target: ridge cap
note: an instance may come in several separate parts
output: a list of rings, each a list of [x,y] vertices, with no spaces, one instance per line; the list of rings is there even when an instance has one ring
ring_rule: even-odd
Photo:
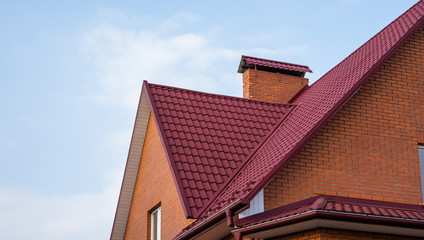
[[[230,99],[238,101],[253,102],[268,105],[274,105],[284,107],[288,107],[297,106],[297,104],[291,103],[283,103],[271,102],[259,100],[252,99],[235,96],[228,95],[222,94],[212,93],[196,90],[189,89],[178,87],[164,85],[160,84],[148,83],[147,84],[154,87],[159,87],[177,90],[179,91],[183,91],[190,92],[197,94],[202,94],[217,97],[219,98]]]

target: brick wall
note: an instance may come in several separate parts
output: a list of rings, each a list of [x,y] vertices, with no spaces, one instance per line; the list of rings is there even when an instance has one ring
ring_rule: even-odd
[[[423,204],[421,189],[417,144],[422,141],[424,110],[424,29],[421,28],[374,74],[356,94],[291,160],[276,176],[265,189],[264,193],[266,210],[311,197],[317,194],[326,194],[413,204]]]
[[[282,103],[286,103],[298,93],[304,86],[308,84],[308,79],[284,74],[270,72],[252,69],[248,69],[243,75],[243,97],[251,99],[264,101]]]
[[[361,232],[344,230],[330,229],[322,228],[303,232],[289,235],[283,237],[273,238],[271,240],[337,240],[341,239],[350,240],[415,240],[424,239],[424,238],[414,237],[410,237],[398,236],[383,234],[365,232]]]
[[[177,191],[162,145],[153,117],[150,115],[149,121],[136,182],[124,239],[149,239],[150,229],[149,214],[147,213],[160,203],[161,205],[161,217],[162,221],[161,233],[162,239],[173,239],[179,231],[193,221],[185,218]]]

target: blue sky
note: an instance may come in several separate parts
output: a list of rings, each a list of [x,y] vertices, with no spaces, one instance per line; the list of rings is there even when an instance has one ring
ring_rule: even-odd
[[[163,84],[216,93],[240,96],[242,92],[241,75],[236,73],[241,54],[307,65],[315,72],[306,76],[313,82],[414,4],[418,0],[388,1],[378,0],[274,1],[49,1],[4,1],[0,3],[0,82],[0,109],[2,113],[0,120],[0,217],[0,239],[105,239],[109,237],[117,201],[142,81]]]

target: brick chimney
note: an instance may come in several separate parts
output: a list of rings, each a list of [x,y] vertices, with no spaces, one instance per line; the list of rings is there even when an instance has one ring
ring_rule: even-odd
[[[281,103],[288,103],[304,86],[308,84],[308,79],[304,77],[306,72],[312,72],[308,66],[294,64],[258,58],[246,56],[242,56],[240,64],[238,69],[238,73],[243,73],[243,97],[256,100]]]

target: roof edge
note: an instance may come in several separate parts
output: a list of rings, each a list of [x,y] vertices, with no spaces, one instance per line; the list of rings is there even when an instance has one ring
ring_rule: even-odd
[[[375,63],[370,69],[344,97],[336,104],[334,106],[319,122],[319,123],[312,128],[298,144],[296,144],[292,151],[278,164],[260,181],[261,183],[256,186],[242,201],[248,201],[252,200],[254,196],[272,180],[272,179],[285,165],[321,128],[326,122],[330,119],[342,108],[346,102],[352,98],[355,94],[364,84],[368,80],[371,75],[375,73],[380,66],[389,58],[394,54],[399,47],[423,25],[424,21],[424,16],[422,16],[399,40],[394,46]],[[399,17],[388,25],[383,30],[386,28],[402,16],[403,16],[407,11]],[[380,33],[380,32],[373,36],[368,42]],[[352,53],[341,62],[344,61],[354,53]],[[355,52],[359,50],[363,45],[355,51]],[[411,9],[419,3],[410,8]],[[312,85],[308,88],[310,88],[314,85]],[[330,70],[331,72],[334,68]]]
[[[377,207],[384,207],[392,209],[399,209],[413,211],[424,211],[424,205],[419,205],[403,203],[392,202],[377,200],[340,196],[321,194],[317,195],[312,197],[288,204],[272,209],[250,216],[240,219],[236,220],[236,225],[244,225],[258,220],[264,218],[277,214],[281,212],[299,208],[306,205],[317,203],[320,198],[326,201],[322,202],[314,208],[310,208],[313,210],[317,210],[325,206],[328,201],[332,201],[340,203],[355,204],[372,206]]]
[[[307,73],[305,72],[312,73],[313,73],[309,66],[299,64],[291,63],[280,61],[255,57],[244,55],[243,56],[242,54],[241,59],[238,69],[237,73],[244,73],[247,68],[248,68],[250,64],[247,63],[245,58],[255,59],[263,61],[271,62],[275,63],[282,64],[290,65],[295,67],[304,68],[304,71],[291,70],[289,69],[282,68],[268,67],[271,69],[278,69],[285,70],[290,72]],[[264,66],[262,65],[258,65],[254,64],[252,65],[259,66]]]
[[[268,221],[263,223],[250,226],[244,228],[240,228],[232,231],[233,234],[237,236],[237,235],[242,236],[283,226],[287,225],[301,222],[313,219],[331,220],[340,221],[346,221],[350,223],[360,223],[369,225],[373,226],[377,225],[391,227],[399,227],[409,229],[423,229],[424,225],[424,221],[420,221],[409,219],[391,218],[382,216],[366,215],[359,215],[351,214],[343,212],[332,212],[321,210],[310,210],[310,211],[295,215],[279,219]],[[350,229],[346,228],[348,230]]]
[[[340,203],[355,204],[371,206],[378,208],[384,207],[396,209],[402,209],[406,211],[424,211],[424,206],[399,203],[395,203],[377,200],[370,200],[355,198],[326,195],[318,195],[313,197],[296,202],[261,213],[241,219],[236,220],[235,224],[239,227],[231,232],[236,236],[241,236],[264,231],[276,228],[280,228],[286,225],[294,224],[300,222],[304,222],[312,219],[331,220],[374,225],[393,226],[401,227],[409,229],[423,229],[424,224],[424,220],[400,217],[362,213],[353,213],[345,211],[331,210],[326,210],[325,207],[328,201],[335,203]],[[280,215],[285,212],[288,213],[294,211],[291,215]],[[302,212],[296,212],[295,209],[303,209]],[[320,207],[313,206],[320,202]],[[259,221],[264,218],[263,222]]]
[[[399,19],[405,14],[412,9],[421,2],[424,2],[424,0],[421,0],[419,1],[409,8],[402,14],[392,21],[382,29],[374,35],[368,40],[357,48],[356,50],[351,53],[341,61],[322,76],[316,81],[312,84],[309,86],[311,87],[316,83],[326,76],[328,74],[334,69],[336,68],[349,58],[352,55],[360,49],[378,35],[391,25],[391,24],[395,22]],[[410,29],[409,29],[407,33],[402,37],[398,40],[403,42],[402,40],[410,31],[412,29],[416,26],[415,25]],[[422,18],[416,23],[416,24],[421,21],[422,21]],[[414,31],[415,32],[417,29],[414,30]],[[397,49],[399,46],[396,47],[396,48]],[[394,48],[396,45],[395,43]],[[408,38],[410,36],[409,34]]]
[[[133,130],[128,152],[126,165],[124,170],[124,174],[122,180],[121,187],[112,228],[110,239],[122,239],[123,235],[125,232],[126,224],[129,214],[129,209],[131,205],[131,202],[137,174],[136,172],[135,175],[135,179],[129,179],[134,177],[130,174],[134,175],[134,171],[138,171],[138,167],[143,146],[144,142],[145,135],[147,130],[147,124],[150,113],[150,108],[148,112],[143,111],[145,107],[150,107],[146,104],[147,99],[146,92],[145,94],[143,86],[140,93],[139,101],[135,118]],[[143,134],[141,141],[136,143],[136,140],[139,134]],[[125,189],[130,189],[130,191],[125,191]],[[143,128],[144,126],[144,130],[138,128]],[[141,148],[140,148],[139,144],[141,144]],[[119,224],[124,224],[120,226]],[[125,209],[121,209],[124,207]]]
[[[171,170],[180,200],[182,204],[184,213],[187,218],[193,218],[193,214],[190,208],[184,191],[183,190],[182,184],[176,171],[176,167],[175,163],[172,159],[172,156],[169,144],[165,136],[163,127],[161,122],[159,119],[158,111],[154,102],[150,89],[150,85],[155,85],[153,84],[149,84],[145,79],[143,83],[143,88],[145,88],[151,108],[152,114],[156,124],[162,144],[164,148],[165,153],[168,163],[170,166]]]
[[[180,232],[181,233],[172,239],[177,240],[185,240],[197,235],[201,234],[204,231],[208,229],[216,223],[220,221],[221,221],[225,220],[226,216],[226,210],[228,209],[232,211],[236,211],[246,205],[237,200],[224,208],[224,211],[221,211],[214,214],[205,219],[197,225],[192,228],[191,228],[186,231]]]

